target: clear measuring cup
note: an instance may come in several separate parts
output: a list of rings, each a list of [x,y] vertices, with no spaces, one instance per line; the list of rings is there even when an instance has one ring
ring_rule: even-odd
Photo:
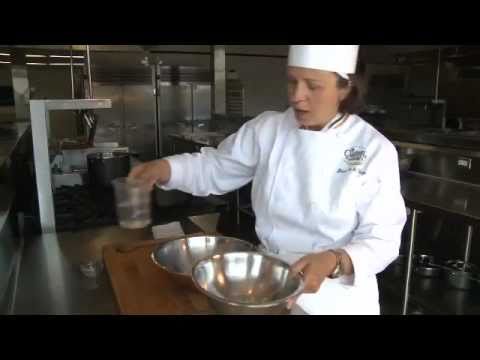
[[[137,229],[144,228],[151,223],[151,191],[143,182],[123,177],[124,178],[118,178],[112,181],[114,187],[116,204],[117,218],[121,227],[129,229]]]

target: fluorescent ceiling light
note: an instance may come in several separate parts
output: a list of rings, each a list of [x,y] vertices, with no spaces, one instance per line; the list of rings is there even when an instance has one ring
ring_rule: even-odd
[[[68,58],[69,60],[70,56],[68,55],[49,55],[50,58]],[[84,59],[84,56],[79,55],[75,55],[73,56],[72,57],[72,58],[77,59]]]
[[[50,63],[50,65],[55,66],[70,66],[70,63]],[[74,66],[84,66],[84,64],[82,63],[73,63]]]

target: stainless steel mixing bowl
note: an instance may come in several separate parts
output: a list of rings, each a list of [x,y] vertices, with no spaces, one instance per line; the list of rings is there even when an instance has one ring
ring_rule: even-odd
[[[193,237],[187,237],[169,241],[164,243],[159,246],[152,252],[151,257],[152,261],[161,268],[166,271],[180,284],[189,285],[193,286],[191,277],[194,264],[203,259],[211,256],[215,254],[220,254],[228,252],[243,251],[252,251],[255,247],[246,241],[231,237],[219,236],[197,236]]]
[[[207,296],[211,305],[220,314],[257,315],[261,314],[270,315],[288,314],[287,304],[289,300],[295,298],[303,292],[304,285],[300,276],[293,274],[288,263],[266,255],[254,252],[233,252],[215,255],[196,264],[193,269],[193,281],[199,290]]]

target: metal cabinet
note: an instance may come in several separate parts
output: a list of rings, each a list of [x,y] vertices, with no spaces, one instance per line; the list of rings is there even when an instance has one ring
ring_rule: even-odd
[[[96,132],[95,142],[117,142],[124,146],[128,146],[131,151],[138,152],[141,160],[150,160],[155,158],[155,99],[152,84],[132,84],[126,83],[113,84],[93,82],[94,93],[99,97],[112,99],[112,109],[108,111],[97,111],[99,121]]]
[[[209,125],[211,108],[211,88],[210,84],[193,83],[182,83],[176,84],[162,81],[159,92],[160,104],[160,126],[162,137],[162,155],[168,155],[179,152],[179,146],[175,147],[171,137],[172,134],[189,133],[208,129]]]
[[[94,78],[93,87],[95,96],[112,99],[112,109],[107,112],[97,111],[99,120],[95,138],[96,142],[117,142],[133,151],[138,152],[142,161],[152,160],[158,156],[170,155],[172,145],[169,136],[174,133],[192,132],[196,129],[208,129],[211,113],[211,85],[208,78],[208,69],[189,67],[153,66],[140,68],[133,64],[131,69],[119,71],[109,71],[105,70],[94,72]],[[158,155],[156,149],[157,137],[160,144]]]
[[[206,121],[210,120],[211,114],[211,84],[192,84],[193,100],[193,107],[192,111],[194,115],[194,121],[199,122]]]
[[[126,145],[132,151],[139,152],[141,160],[150,160],[155,158],[155,110],[153,89],[151,85],[135,84],[123,86],[123,97],[125,129],[125,137]]]
[[[94,92],[98,97],[111,99],[112,104],[112,108],[107,111],[101,110],[97,111],[98,119],[98,123],[96,131],[95,142],[117,142],[121,144],[126,144],[125,133],[125,124],[123,100],[123,87],[119,84],[106,84],[94,82],[93,84]]]

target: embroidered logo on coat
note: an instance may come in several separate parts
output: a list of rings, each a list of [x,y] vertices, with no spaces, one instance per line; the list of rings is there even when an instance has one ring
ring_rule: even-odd
[[[364,149],[356,148],[352,147],[352,148],[345,150],[344,154],[346,163],[353,166],[357,165],[360,165],[366,158],[366,153]]]
[[[339,168],[336,173],[345,173],[351,171],[358,171],[363,176],[365,172],[357,169],[360,164],[361,166],[366,158],[367,158],[365,149],[358,147],[359,148],[353,147],[344,151],[344,160],[348,167],[345,169]]]

